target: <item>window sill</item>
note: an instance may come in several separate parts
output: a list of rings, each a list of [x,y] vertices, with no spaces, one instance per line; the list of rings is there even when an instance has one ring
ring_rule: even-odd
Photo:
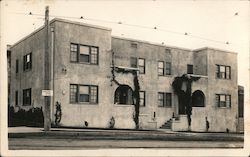
[[[172,108],[172,106],[158,106],[158,108]]]
[[[26,69],[22,72],[27,72],[32,71],[32,69]]]
[[[100,63],[95,64],[87,62],[78,62],[70,61],[70,63],[79,64],[91,65],[95,65],[98,66],[99,64]]]
[[[73,103],[75,102],[70,102],[70,104],[75,105],[98,105],[98,103],[94,103],[86,102],[77,102]]]
[[[231,107],[216,107],[219,109],[231,109]]]
[[[115,106],[124,107],[130,107],[135,105],[132,104],[114,104]]]

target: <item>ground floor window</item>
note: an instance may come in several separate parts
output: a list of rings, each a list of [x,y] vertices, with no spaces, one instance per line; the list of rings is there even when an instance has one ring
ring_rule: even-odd
[[[216,94],[216,106],[220,107],[224,107],[229,108],[231,107],[231,95],[221,94]]]
[[[171,93],[167,93],[159,92],[158,95],[158,106],[161,107],[171,107],[172,105],[172,100],[171,102],[172,98],[171,100],[172,94]]]
[[[195,90],[197,91],[193,92],[192,97],[192,107],[204,107],[205,105],[205,96],[203,92],[199,90]]]
[[[31,105],[31,88],[27,89],[24,89],[23,92],[23,106],[27,106]]]
[[[84,103],[88,102],[90,103],[97,104],[98,102],[98,86],[92,85],[84,85],[74,84],[70,84],[70,102],[73,103]]]
[[[115,97],[114,103],[117,104],[121,104],[132,105],[133,103],[133,92],[132,88],[127,85],[121,85],[116,89],[115,94],[115,95],[114,99]]]
[[[139,95],[140,93],[140,106],[144,107],[145,105],[145,91],[140,91]]]

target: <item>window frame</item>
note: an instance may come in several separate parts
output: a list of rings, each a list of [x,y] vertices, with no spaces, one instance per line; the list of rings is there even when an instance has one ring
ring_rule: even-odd
[[[187,74],[194,74],[194,71],[193,64],[187,64]],[[190,69],[190,68],[191,68],[192,69]],[[191,70],[191,73],[190,71]]]
[[[19,61],[20,60],[16,59],[16,74],[20,73],[19,72]]]
[[[23,106],[31,106],[32,94],[32,89],[30,88],[26,88],[28,89],[23,89]],[[28,91],[29,93],[29,97],[26,97],[25,94],[26,96]],[[29,100],[26,99],[30,98],[29,99]],[[28,104],[27,102],[28,100]]]
[[[139,69],[139,74],[145,74],[146,72],[146,67],[145,69],[146,65],[145,67],[146,63],[146,60],[143,58],[138,58],[138,62],[137,65]],[[141,61],[142,59],[144,64],[142,65],[138,64],[140,63],[140,59]],[[140,71],[140,67],[143,68],[143,72]]]
[[[99,101],[99,90],[97,85],[93,85],[81,84],[70,84],[69,99],[69,103],[72,104],[93,104],[98,105]],[[80,102],[80,90],[79,92],[80,86],[84,86],[88,87],[88,92],[89,98],[87,99],[90,99],[86,102]],[[92,92],[91,89],[93,87],[97,88],[96,89],[96,94],[95,96],[96,102],[92,102],[91,99],[93,93],[90,92]],[[72,99],[72,89],[74,89],[70,87],[75,86],[76,86],[76,96],[75,101],[71,101]]]
[[[171,72],[172,66],[171,64],[173,63],[170,62],[166,62],[165,65],[165,75],[171,75],[172,71]],[[168,69],[167,66],[167,65],[169,65]],[[169,73],[166,72],[169,70]]]
[[[18,90],[16,90],[15,93],[15,106],[18,106],[18,98],[19,98],[18,94]]]
[[[158,107],[168,108],[172,108],[172,93],[166,92],[158,92],[158,103]],[[163,97],[163,99],[159,99],[159,97],[160,93]],[[163,107],[162,105],[161,107],[159,102],[162,101],[163,103]],[[169,101],[169,105],[168,103]]]
[[[86,45],[84,44],[70,43],[70,62],[73,63],[84,64],[95,65],[99,65],[99,48],[98,46]],[[88,62],[86,62],[80,61],[80,48],[81,46],[88,47],[89,51],[89,55]],[[72,53],[77,53],[77,59],[76,59],[77,61],[72,60]],[[77,46],[77,50],[76,51],[72,51],[72,49],[71,49],[73,45],[76,45]],[[92,50],[93,48],[96,49],[96,54],[94,54]],[[93,56],[97,57],[93,60],[96,62],[91,62],[93,61],[92,58]]]
[[[216,74],[216,79],[218,79],[231,80],[231,66],[225,65],[216,64],[216,71],[215,76]],[[225,71],[226,72],[221,72],[221,67],[223,67]],[[223,79],[222,75],[223,73],[224,77]],[[228,72],[227,70],[228,68]]]
[[[232,104],[231,95],[229,94],[215,94],[215,103],[217,108],[229,108],[230,109]],[[222,107],[221,102],[223,102],[219,100],[221,100],[221,96],[224,96],[225,97],[225,101],[222,101],[225,103],[225,107],[224,104]],[[229,104],[227,104],[227,100],[229,97]]]
[[[139,95],[141,93],[143,93],[143,97],[142,99],[140,95],[140,102],[139,100],[140,107],[145,107],[146,105],[146,101],[145,103],[146,97],[146,92],[144,91],[139,91]],[[141,101],[143,98],[143,105],[141,105]]]
[[[164,61],[158,61],[158,71],[157,69],[158,73],[158,76],[164,76],[164,68],[165,70],[164,66],[165,68],[164,64],[165,66]],[[159,63],[163,63],[163,67],[161,68],[160,69]],[[159,70],[162,69],[162,74],[159,74]]]
[[[23,70],[24,72],[29,71],[32,69],[32,53],[30,53],[23,56]],[[28,55],[29,57],[30,55],[30,59],[28,63],[27,61]]]

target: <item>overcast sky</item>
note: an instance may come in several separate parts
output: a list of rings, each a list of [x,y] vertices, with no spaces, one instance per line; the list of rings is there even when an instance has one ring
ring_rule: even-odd
[[[44,15],[46,5],[50,6],[50,15],[71,17],[69,20],[82,22],[104,26],[112,28],[112,35],[125,37],[149,41],[159,43],[163,42],[167,45],[193,49],[204,47],[211,47],[233,51],[238,53],[238,80],[239,84],[244,86],[247,98],[249,89],[249,74],[248,70],[249,64],[249,14],[249,1],[226,0],[222,1],[194,0],[179,1],[161,0],[138,0],[134,1],[130,0],[127,1],[123,0],[113,1],[115,0],[105,0],[101,1],[97,0],[91,1],[83,0],[73,1],[53,0],[49,1],[35,0],[10,0],[4,1],[3,14],[4,18],[3,27],[5,35],[6,44],[13,44],[39,27],[44,24],[43,16],[31,16],[26,14],[30,13]],[[96,19],[108,21],[120,22],[128,24],[151,27],[157,27],[157,30],[140,27],[135,27],[101,21],[76,19],[82,17],[86,19]],[[199,38],[190,36],[191,35],[200,37]],[[189,35],[184,36],[185,32]]]

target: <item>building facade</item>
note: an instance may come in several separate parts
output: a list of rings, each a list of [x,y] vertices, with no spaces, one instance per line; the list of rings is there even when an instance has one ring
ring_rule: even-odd
[[[53,94],[51,105],[51,118],[54,123],[57,101],[61,104],[62,113],[60,126],[86,127],[86,121],[89,127],[104,128],[110,127],[110,122],[113,118],[115,128],[135,129],[135,101],[139,98],[139,128],[144,129],[168,128],[177,131],[204,131],[223,132],[227,130],[235,132],[238,124],[238,102],[237,53],[209,48],[204,48],[193,50],[151,43],[144,41],[111,36],[111,29],[107,28],[59,19],[55,19],[50,22],[51,31],[50,36],[50,70],[51,76],[50,83]],[[42,92],[44,85],[44,50],[45,31],[42,27],[18,42],[11,47],[11,70],[10,103],[17,110],[21,108],[27,110],[31,108],[44,106],[44,99]],[[185,104],[181,105],[172,85],[176,77],[182,76],[199,78],[192,85],[191,93],[192,99],[192,107],[191,124],[188,128],[188,123]],[[181,90],[187,90],[187,85],[182,84]],[[139,90],[139,96],[135,95],[135,90]]]

